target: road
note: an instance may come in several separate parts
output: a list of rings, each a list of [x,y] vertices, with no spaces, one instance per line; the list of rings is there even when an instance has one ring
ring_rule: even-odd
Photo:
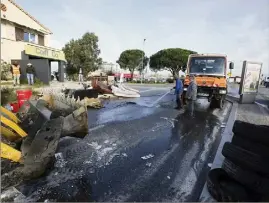
[[[205,182],[206,176],[212,162],[220,140],[220,136],[232,105],[226,101],[224,110],[210,110],[207,101],[197,100],[194,117],[190,117],[187,111],[179,111],[174,109],[175,101],[175,96],[169,92],[170,86],[137,86],[133,87],[139,89],[142,97],[133,99],[111,101],[106,103],[106,108],[99,110],[89,110],[89,134],[82,140],[78,139],[62,138],[58,151],[56,162],[52,168],[40,179],[25,183],[17,188],[32,201],[56,200],[61,201],[198,201],[201,192]]]

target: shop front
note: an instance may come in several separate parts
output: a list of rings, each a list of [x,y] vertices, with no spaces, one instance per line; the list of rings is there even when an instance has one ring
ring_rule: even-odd
[[[23,56],[23,60],[17,60],[21,62],[20,63],[22,72],[22,78],[26,79],[26,67],[28,63],[32,63],[35,68],[36,72],[36,77],[42,81],[43,83],[48,84],[51,80],[51,62],[58,62],[58,68],[59,80],[60,82],[64,82],[64,78],[65,66],[66,62],[64,52],[60,50],[53,49],[48,47],[41,46],[30,44],[26,44],[24,50],[22,54]]]

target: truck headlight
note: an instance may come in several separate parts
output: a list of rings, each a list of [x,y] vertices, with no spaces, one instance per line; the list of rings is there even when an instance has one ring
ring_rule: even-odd
[[[187,91],[187,88],[182,89],[185,91]]]
[[[219,90],[219,94],[226,94],[226,90]]]

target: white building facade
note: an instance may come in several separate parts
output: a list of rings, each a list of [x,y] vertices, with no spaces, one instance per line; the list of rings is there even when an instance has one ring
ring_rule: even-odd
[[[28,55],[33,57],[44,58],[59,60],[65,60],[64,53],[60,50],[50,48],[50,38],[52,33],[49,29],[39,22],[22,8],[12,0],[1,0],[1,59],[7,62],[11,62],[11,60],[23,60],[25,55]]]

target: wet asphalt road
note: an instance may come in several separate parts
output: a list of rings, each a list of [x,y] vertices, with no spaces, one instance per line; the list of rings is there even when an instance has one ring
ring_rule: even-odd
[[[55,189],[47,194],[38,192],[42,190],[52,190],[50,181],[59,181],[59,185],[69,186],[67,182],[62,182],[59,174],[63,169],[70,169],[76,173],[67,176],[71,181],[71,186],[64,190],[65,195],[76,195],[73,201],[176,201],[198,201],[201,192],[205,182],[207,172],[211,168],[207,165],[212,162],[220,140],[220,136],[232,105],[227,101],[223,110],[209,108],[209,104],[204,100],[197,100],[194,117],[190,117],[187,111],[179,111],[175,109],[175,98],[173,92],[166,94],[171,87],[162,88],[151,86],[144,87],[134,86],[141,91],[141,98],[112,101],[106,103],[106,108],[99,110],[89,110],[89,134],[82,140],[77,139],[71,146],[61,145],[58,151],[62,158],[56,162],[55,168],[42,180],[31,185],[32,189],[24,185],[20,187],[24,194],[35,200],[43,200],[48,199],[62,201],[67,199],[57,193]],[[73,192],[80,190],[73,178],[82,176],[76,174],[81,173],[83,177],[83,194]],[[62,142],[69,139],[64,137]]]

